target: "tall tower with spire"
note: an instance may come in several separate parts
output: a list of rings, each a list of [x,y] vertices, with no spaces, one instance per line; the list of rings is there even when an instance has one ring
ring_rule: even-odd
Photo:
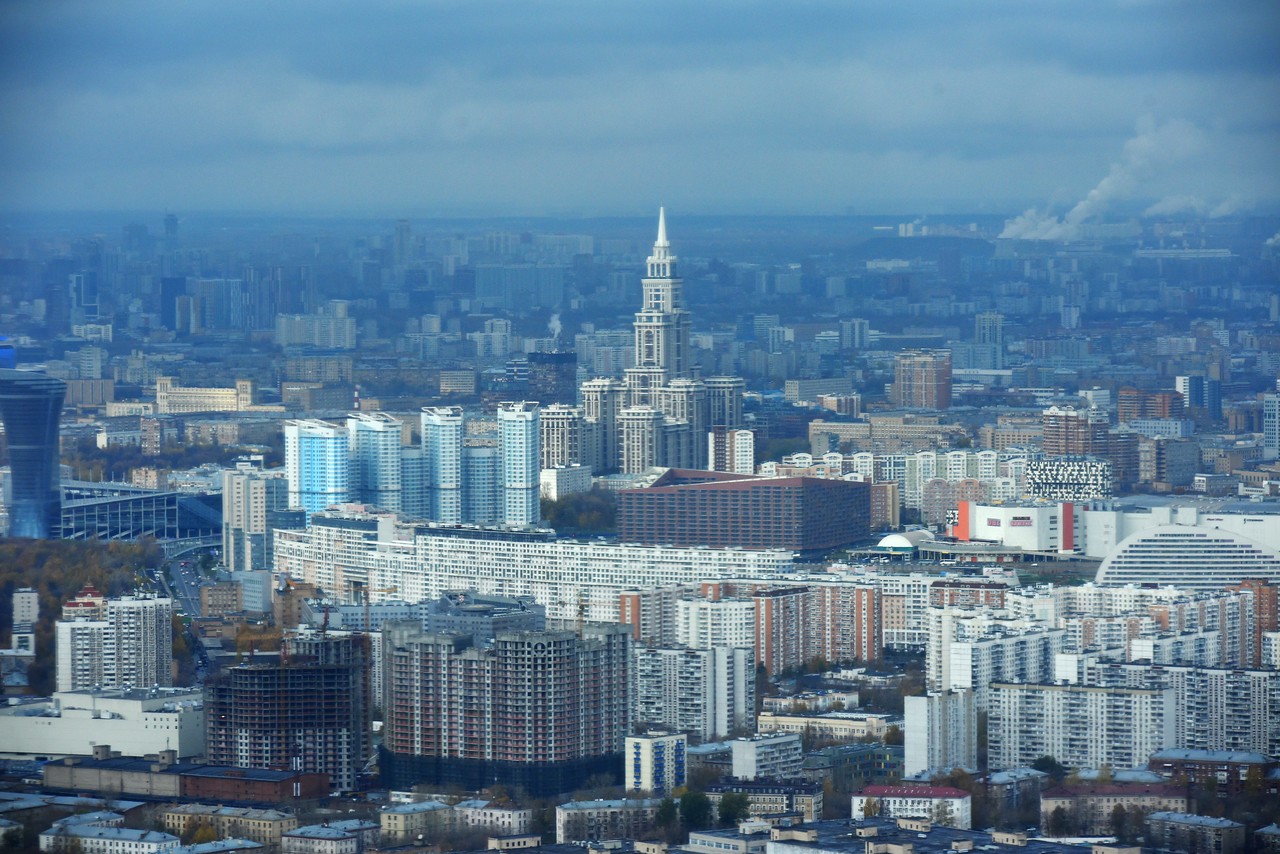
[[[599,447],[601,471],[642,472],[651,466],[702,468],[706,465],[707,434],[713,419],[708,384],[701,380],[691,352],[691,316],[684,304],[683,285],[667,235],[665,210],[660,207],[657,236],[642,279],[643,303],[634,320],[635,364],[625,370],[625,382],[598,378],[582,385],[585,424],[594,432],[594,447]],[[740,413],[742,380],[735,378],[711,378],[734,399],[718,409]]]
[[[676,257],[671,253],[666,231],[665,208],[660,208],[657,238],[646,264],[646,276],[642,279],[644,303],[634,320],[635,348],[635,365],[626,371],[629,406],[658,408],[660,403],[658,391],[673,379],[694,376],[690,350],[691,318],[684,306],[682,281],[677,274]]]

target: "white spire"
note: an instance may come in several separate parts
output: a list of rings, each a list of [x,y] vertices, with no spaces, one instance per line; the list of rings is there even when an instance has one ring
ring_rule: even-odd
[[[668,248],[670,244],[667,238],[665,219],[665,208],[660,206],[658,229],[657,238],[655,244],[655,248],[661,247]]]

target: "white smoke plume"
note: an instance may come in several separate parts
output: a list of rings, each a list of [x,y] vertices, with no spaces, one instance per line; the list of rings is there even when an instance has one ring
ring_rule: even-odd
[[[1033,208],[1007,222],[1000,236],[1005,238],[1067,240],[1078,238],[1081,224],[1103,217],[1112,203],[1129,197],[1159,169],[1189,157],[1203,147],[1203,133],[1189,122],[1178,120],[1158,125],[1148,117],[1138,123],[1137,134],[1126,142],[1120,160],[1112,164],[1108,173],[1089,193],[1061,218]]]
[[[1212,209],[1209,213],[1210,218],[1224,218],[1247,210],[1253,206],[1252,201],[1242,194],[1236,193],[1226,198]]]
[[[1277,232],[1277,234],[1268,239],[1264,242],[1264,246],[1273,247],[1280,246],[1280,232]]]
[[[548,329],[552,338],[558,340],[562,331],[562,327],[559,313],[553,313],[548,322]]]
[[[1154,217],[1171,216],[1177,214],[1203,215],[1208,209],[1208,204],[1201,198],[1189,195],[1172,195],[1164,198],[1148,207],[1143,213],[1143,217]]]

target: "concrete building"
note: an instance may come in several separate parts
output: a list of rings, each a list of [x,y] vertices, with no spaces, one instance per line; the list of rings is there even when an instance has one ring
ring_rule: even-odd
[[[1134,828],[1141,827],[1144,817],[1159,811],[1185,811],[1190,803],[1184,787],[1155,783],[1126,783],[1112,782],[1050,787],[1041,792],[1041,828],[1052,827],[1054,813],[1060,809],[1069,822],[1068,833],[1086,835],[1109,835],[1113,833],[1112,816],[1116,806],[1123,807]]]
[[[629,791],[649,793],[656,795],[668,795],[685,784],[686,772],[685,754],[688,739],[686,733],[672,733],[652,731],[637,735],[626,736],[623,753],[623,775],[625,788]]]
[[[66,392],[66,383],[40,373],[0,367],[0,419],[4,426],[9,462],[9,475],[4,482],[3,502],[8,514],[8,535],[16,537],[43,539],[55,536],[61,525],[61,497],[59,455],[59,420]]]
[[[757,717],[757,731],[762,734],[781,732],[827,741],[846,742],[870,738],[883,740],[889,727],[901,725],[902,721],[888,715],[850,711],[830,711],[805,714],[763,711]]]
[[[822,816],[824,805],[824,793],[821,784],[760,779],[752,781],[742,780],[723,781],[707,787],[707,795],[717,813],[721,801],[726,794],[732,793],[747,795],[749,814],[756,818],[783,815],[796,815],[800,821],[809,822],[817,820]]]
[[[205,717],[201,692],[196,689],[111,688],[107,689],[58,692],[50,699],[0,707],[0,756],[43,756],[90,755],[96,743],[110,743],[125,756],[147,756],[171,749],[182,759],[203,757],[205,753]]]
[[[56,852],[72,850],[86,854],[144,854],[175,849],[181,844],[177,837],[158,831],[80,823],[59,823],[39,835],[39,850]]]
[[[222,496],[223,562],[231,572],[241,572],[270,569],[276,527],[302,527],[286,516],[289,504],[288,481],[284,470],[261,471],[248,465],[223,472]]]
[[[195,803],[169,806],[161,811],[159,817],[163,824],[165,832],[181,838],[195,825],[206,825],[220,838],[234,837],[248,839],[275,850],[279,849],[282,835],[297,828],[298,822],[296,816],[277,810]]]
[[[336,596],[353,599],[367,588],[374,602],[391,597],[378,591],[396,587],[395,597],[411,603],[434,598],[450,590],[474,588],[480,593],[510,596],[530,595],[548,606],[548,618],[577,620],[581,602],[586,620],[615,622],[619,614],[619,592],[636,587],[699,582],[710,578],[769,576],[793,565],[793,554],[782,550],[698,549],[559,540],[550,532],[400,523],[394,517],[348,507],[314,516],[307,531],[278,531],[276,542],[276,569],[297,580],[317,585]]]
[[[313,419],[285,421],[283,428],[285,443],[285,465],[290,507],[302,508],[310,515],[324,510],[330,506],[351,501],[351,486],[349,452],[349,435],[345,427]]]
[[[959,690],[906,697],[904,715],[905,725],[904,739],[905,753],[904,774],[911,776],[949,771],[958,768],[972,773],[977,771],[977,717],[973,691]]]
[[[851,813],[854,817],[879,815],[884,817],[917,819],[948,827],[967,829],[972,828],[972,798],[969,793],[951,787],[922,785],[880,786],[867,786],[864,792],[851,797]]]
[[[571,791],[595,773],[616,777],[621,767],[623,740],[630,725],[630,632],[624,627],[587,624],[582,638],[571,632],[501,632],[486,647],[476,647],[471,636],[426,633],[417,625],[400,623],[384,630],[384,726],[380,764],[385,782],[401,789],[415,784],[458,785],[474,791],[488,785],[496,777],[537,797]]]
[[[670,730],[690,733],[703,742],[709,742],[751,726],[755,705],[755,658],[752,648],[719,646],[704,649],[637,647],[633,657],[635,722],[640,725],[659,726]]]
[[[951,407],[952,377],[951,353],[947,350],[905,350],[896,354],[894,361],[894,380],[888,391],[890,401],[896,408],[943,410]]]
[[[732,429],[722,425],[714,425],[708,435],[708,470],[745,475],[755,474],[755,451],[754,432],[743,429]]]
[[[1044,755],[1052,756],[1069,767],[1108,767],[1124,769],[1143,766],[1150,755],[1175,744],[1175,723],[1171,715],[1173,695],[1171,689],[1113,688],[1071,685],[1017,684],[998,682],[991,684],[988,717],[988,764],[993,770],[1027,767]]]
[[[678,276],[676,259],[667,237],[664,211],[660,211],[657,236],[642,279],[643,303],[634,320],[634,364],[626,369],[624,382],[597,378],[583,385],[581,391],[586,420],[598,436],[600,470],[636,474],[654,466],[706,468],[706,431],[719,423],[731,428],[741,427],[741,381],[736,378],[700,379],[692,357],[691,317],[685,306],[682,279]]]
[[[1147,840],[1159,850],[1220,852],[1220,854],[1236,854],[1245,850],[1246,838],[1246,828],[1243,824],[1225,819],[1180,812],[1161,811],[1152,813],[1146,819]]]
[[[498,411],[502,474],[502,510],[501,521],[505,524],[519,526],[536,526],[540,520],[540,499],[539,416],[537,403],[528,402],[500,404]]]
[[[172,631],[173,603],[169,598],[145,596],[127,596],[104,600],[102,620],[60,620],[55,624],[56,642],[57,685],[59,691],[101,688],[135,688],[166,687],[172,685]]]
[[[377,412],[357,412],[349,415],[346,422],[350,468],[350,488],[351,500],[390,511],[402,510],[402,466],[401,457],[403,422],[385,413]]]
[[[298,827],[281,835],[280,854],[359,854],[379,844],[380,824],[362,819],[348,819],[328,822],[324,824]]]
[[[730,743],[732,754],[732,776],[737,779],[750,781],[759,779],[782,780],[791,779],[798,775],[803,764],[803,759],[800,735],[795,733],[772,733],[744,738],[733,739]]]
[[[815,478],[758,478],[727,474],[670,469],[647,487],[620,491],[618,516],[619,538],[626,542],[659,543],[686,546],[781,548],[805,552],[823,551],[857,543],[868,538],[870,521],[869,485],[857,482]]]
[[[575,842],[588,842],[626,838],[634,839],[652,829],[661,798],[639,799],[575,801],[558,805],[555,812],[556,828],[556,843],[560,845]]]
[[[304,630],[286,636],[280,661],[265,664],[245,663],[224,669],[206,685],[207,753],[210,763],[276,770],[297,770],[328,775],[334,792],[346,792],[357,788],[357,776],[371,756],[369,718],[371,703],[368,662],[370,653],[368,636],[346,632],[321,633]]]

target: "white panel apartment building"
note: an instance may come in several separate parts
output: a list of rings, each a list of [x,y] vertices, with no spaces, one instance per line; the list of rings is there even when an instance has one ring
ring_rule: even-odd
[[[1052,678],[1055,654],[1063,651],[1065,631],[1046,627],[1034,621],[1013,617],[1005,613],[950,607],[929,609],[929,642],[926,657],[926,678],[929,691],[968,689],[974,690],[976,709],[983,712],[988,706],[989,686],[994,682],[1044,682]]]
[[[1052,756],[1068,767],[1098,768],[1104,766],[1121,769],[1144,767],[1152,753],[1173,745],[1175,738],[1172,689],[1106,687],[1067,685],[994,683],[990,688],[988,710],[988,764],[993,770],[1026,767],[1042,756]]]
[[[552,532],[397,522],[394,516],[347,507],[314,515],[307,531],[278,531],[275,543],[275,569],[301,581],[315,583],[340,598],[354,598],[355,591],[369,589],[374,603],[391,596],[410,603],[436,598],[448,590],[476,588],[478,593],[511,596],[530,595],[547,606],[549,619],[578,619],[580,603],[586,620],[616,622],[619,614],[619,593],[629,588],[691,583],[722,577],[770,577],[793,567],[794,553],[778,550],[683,548],[588,541],[556,540]],[[378,592],[396,588],[396,594]]]
[[[755,651],[749,647],[717,647],[710,649],[665,648],[636,648],[633,660],[635,709],[634,716],[636,723],[696,734],[700,741],[706,742],[729,736],[735,729],[752,726],[755,707]]]
[[[158,597],[127,596],[106,600],[104,620],[61,620],[56,623],[57,687],[59,691],[125,687],[145,688],[172,686],[172,599]]]

